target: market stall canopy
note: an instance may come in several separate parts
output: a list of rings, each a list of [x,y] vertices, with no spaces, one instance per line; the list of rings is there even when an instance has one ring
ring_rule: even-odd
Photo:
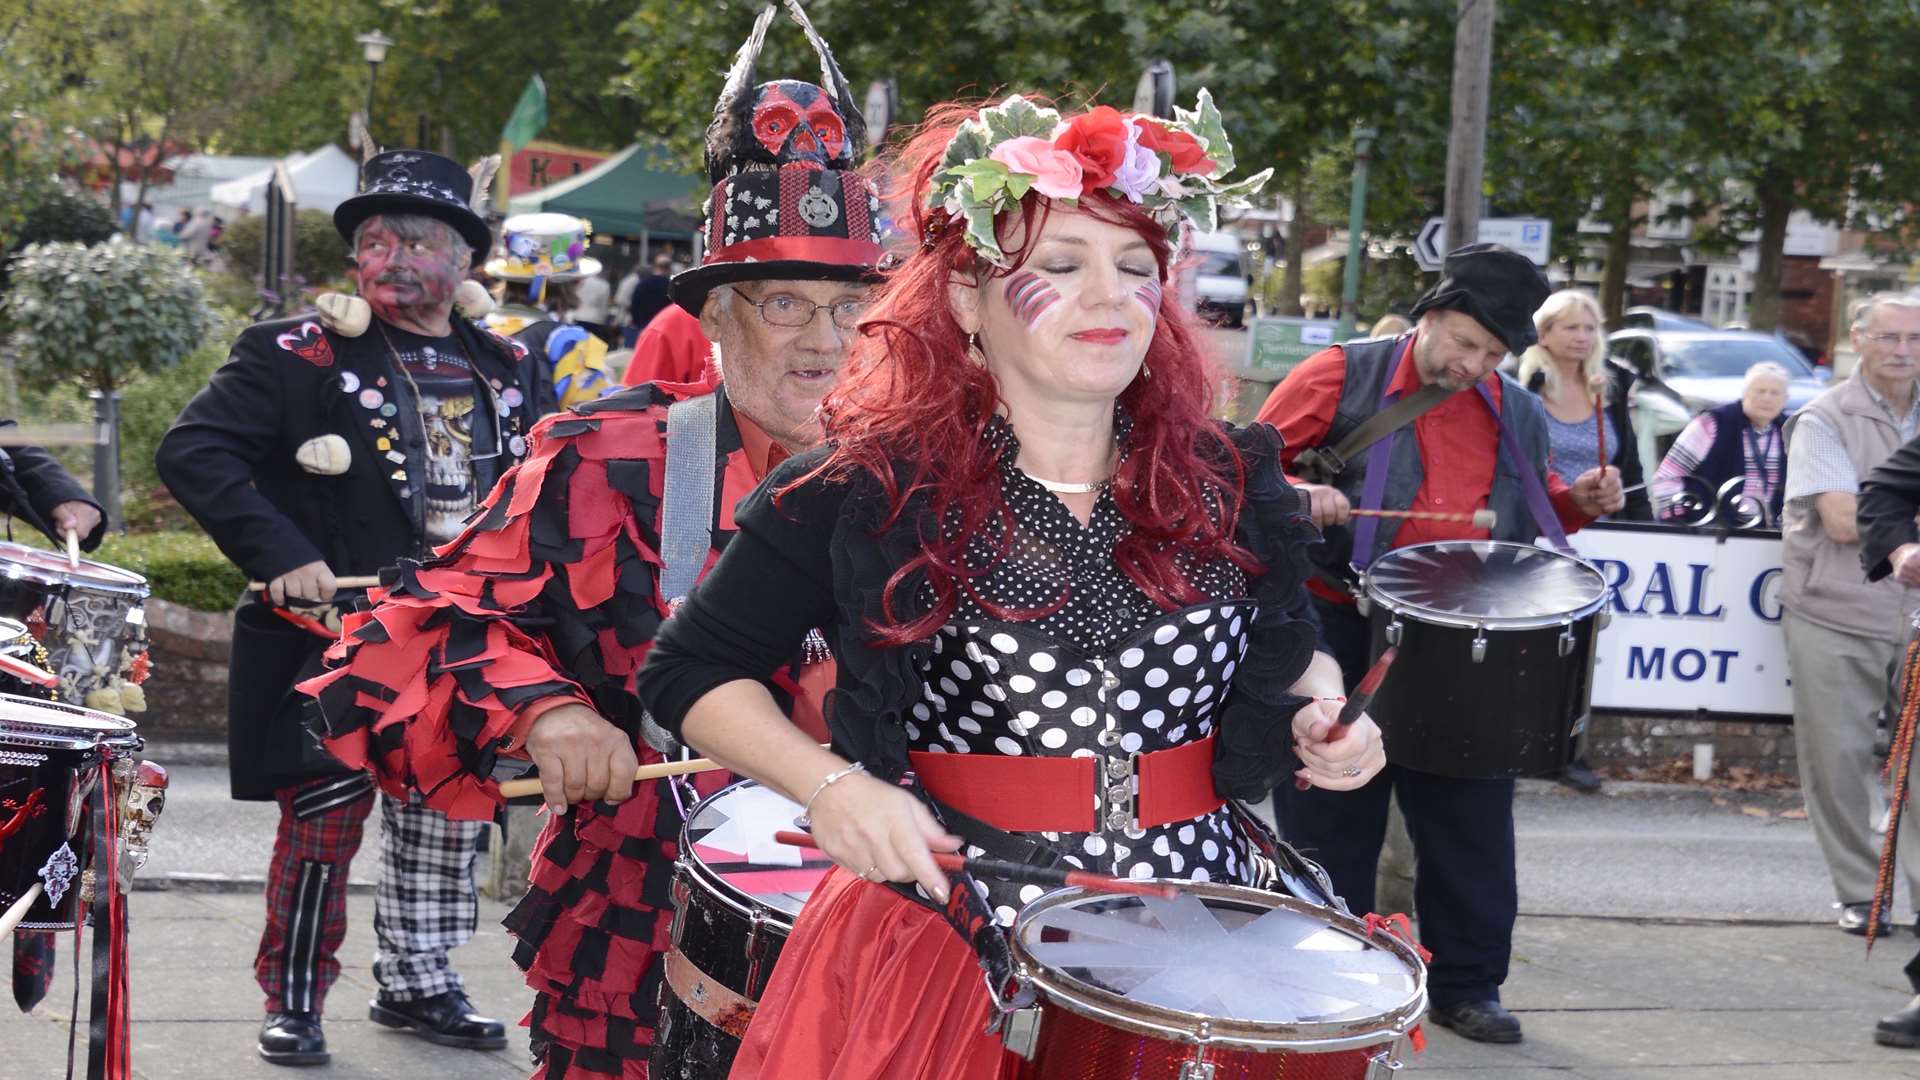
[[[310,153],[289,155],[284,160],[296,190],[298,207],[331,213],[338,204],[356,193],[359,177],[359,167],[354,158],[333,144],[328,144]],[[270,163],[267,167],[213,187],[210,194],[213,203],[223,206],[242,208],[251,213],[264,213],[266,204],[266,191],[273,178],[273,168]]]
[[[698,227],[695,199],[705,186],[703,180],[659,145],[636,143],[596,166],[557,183],[510,199],[510,213],[560,212],[588,219],[596,235],[641,236],[689,240]]]
[[[212,189],[223,183],[270,168],[277,159],[269,157],[190,154],[168,161],[174,180],[169,184],[149,184],[144,199],[164,218],[179,208],[199,208],[213,206]],[[122,205],[131,204],[139,194],[138,181],[122,181]]]

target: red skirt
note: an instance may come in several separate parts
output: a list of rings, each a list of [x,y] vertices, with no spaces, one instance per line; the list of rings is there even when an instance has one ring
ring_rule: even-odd
[[[934,911],[836,867],[813,892],[789,937],[729,1076],[734,1080],[999,1080],[1006,1057],[999,1036],[985,1033],[992,1011],[981,968],[970,946]]]

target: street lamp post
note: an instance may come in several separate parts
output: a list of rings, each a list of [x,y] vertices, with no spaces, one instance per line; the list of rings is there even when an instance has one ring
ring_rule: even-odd
[[[1354,132],[1355,154],[1349,224],[1349,239],[1338,333],[1342,340],[1352,337],[1355,331],[1356,311],[1363,253],[1362,232],[1364,226],[1371,144],[1378,132],[1371,127],[1359,127]]]
[[[378,140],[373,136],[374,126],[373,114],[375,87],[377,71],[394,42],[376,29],[370,32],[357,35],[355,41],[363,46],[363,55],[369,66],[365,119],[369,136],[377,146]]]

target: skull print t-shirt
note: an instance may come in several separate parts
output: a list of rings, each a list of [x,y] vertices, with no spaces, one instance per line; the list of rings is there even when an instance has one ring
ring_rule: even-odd
[[[425,437],[425,499],[424,542],[434,547],[454,539],[475,507],[476,493],[471,450],[475,398],[472,367],[456,336],[428,337],[386,327],[386,332],[406,378],[417,393],[417,404]]]

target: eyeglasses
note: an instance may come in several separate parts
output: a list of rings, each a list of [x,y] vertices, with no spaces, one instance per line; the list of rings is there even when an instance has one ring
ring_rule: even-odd
[[[1888,347],[1899,346],[1903,341],[1909,346],[1920,349],[1920,334],[1902,334],[1890,332],[1862,334],[1866,339]]]
[[[789,294],[779,293],[760,300],[755,300],[734,286],[733,291],[758,310],[764,321],[771,325],[786,328],[800,328],[809,325],[820,310],[826,309],[834,326],[848,330],[855,329],[869,304],[863,299],[843,299],[830,304],[818,304]]]

